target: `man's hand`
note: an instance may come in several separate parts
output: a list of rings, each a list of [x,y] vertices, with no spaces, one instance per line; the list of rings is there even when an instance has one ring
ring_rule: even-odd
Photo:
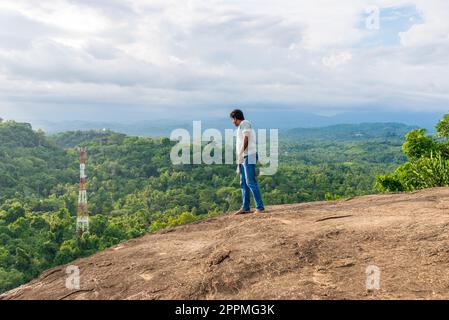
[[[242,164],[244,163],[244,159],[243,152],[241,152],[238,156],[238,164]]]

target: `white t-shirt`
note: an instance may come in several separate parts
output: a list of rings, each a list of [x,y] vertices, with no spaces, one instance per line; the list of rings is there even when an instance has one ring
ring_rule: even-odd
[[[244,156],[248,155],[252,155],[256,153],[256,141],[255,132],[252,127],[251,123],[247,120],[243,120],[237,129],[236,135],[237,139],[236,147],[237,155],[238,156],[240,151],[243,146],[244,140],[244,136],[248,136],[248,146],[246,150],[244,152]]]

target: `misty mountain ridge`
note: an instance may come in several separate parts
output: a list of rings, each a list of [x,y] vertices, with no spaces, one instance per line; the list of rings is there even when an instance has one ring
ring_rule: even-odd
[[[245,112],[246,118],[253,122],[255,128],[276,128],[282,131],[298,128],[314,128],[325,127],[343,124],[380,123],[395,123],[408,125],[427,129],[430,133],[434,133],[434,126],[442,116],[442,113],[438,113],[370,112],[352,112],[344,113],[332,116],[322,116],[308,113],[304,113],[292,111],[251,111]],[[204,118],[192,114],[191,118],[185,118],[181,120],[173,119],[160,119],[133,121],[125,120],[120,122],[114,121],[86,121],[82,120],[64,121],[32,121],[34,128],[41,128],[48,133],[54,133],[77,130],[108,129],[130,135],[145,136],[169,136],[174,129],[180,128],[184,128],[191,131],[192,127],[192,121],[201,121],[203,130],[209,128],[215,128],[221,130],[233,128],[232,124],[227,116],[220,118]]]

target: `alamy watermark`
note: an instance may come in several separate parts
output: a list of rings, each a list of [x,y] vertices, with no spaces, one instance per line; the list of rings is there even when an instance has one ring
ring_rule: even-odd
[[[80,288],[80,271],[78,266],[73,265],[69,265],[66,269],[65,271],[68,276],[66,279],[65,285],[67,289],[72,290],[79,290]]]
[[[366,275],[366,289],[370,291],[377,290],[381,289],[380,288],[381,274],[380,268],[374,265],[370,265],[365,269]]]
[[[365,12],[367,16],[365,20],[365,25],[368,30],[379,30],[380,28],[380,8],[377,6],[370,6],[365,8]]]
[[[170,136],[170,140],[179,142],[172,148],[170,155],[171,163],[175,165],[188,164],[238,164],[238,155],[234,156],[235,144],[234,145],[235,130],[229,129],[224,129],[224,139],[221,131],[217,129],[209,128],[203,131],[201,121],[193,121],[193,134],[191,135],[189,131],[181,128],[173,130]],[[251,130],[250,137],[251,140],[249,149],[254,149],[254,152],[249,152],[248,163],[255,164],[258,160],[261,165],[260,169],[260,175],[274,175],[277,171],[279,162],[278,157],[279,140],[278,133],[278,129],[257,129],[257,135],[255,130]],[[267,134],[269,130],[269,144]]]

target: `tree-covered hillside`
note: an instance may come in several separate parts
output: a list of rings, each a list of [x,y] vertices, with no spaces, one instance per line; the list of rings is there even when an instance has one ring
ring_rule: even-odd
[[[19,197],[21,198],[29,196],[38,197],[46,197],[55,192],[54,188],[59,184],[70,183],[77,183],[76,172],[77,168],[73,166],[73,159],[66,151],[47,139],[42,131],[33,131],[29,124],[8,121],[0,124],[0,203],[13,197]]]

